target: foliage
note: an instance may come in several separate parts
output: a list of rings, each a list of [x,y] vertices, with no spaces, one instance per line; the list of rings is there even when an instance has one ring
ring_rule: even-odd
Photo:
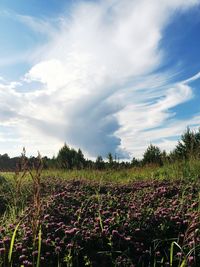
[[[101,170],[105,168],[105,162],[103,160],[102,156],[98,156],[95,163],[96,169]]]
[[[13,196],[18,201],[9,202],[22,207],[20,203],[26,199],[23,212],[19,212],[19,208],[13,207],[11,211],[15,211],[15,215],[7,213],[6,219],[2,219],[2,223],[0,227],[0,266],[24,266],[58,266],[63,267],[67,265],[72,267],[85,266],[99,266],[99,261],[105,266],[133,266],[137,267],[150,266],[174,266],[181,267],[186,266],[197,267],[200,263],[200,252],[198,244],[200,243],[199,228],[200,197],[199,193],[200,187],[199,181],[200,165],[199,160],[179,161],[172,163],[166,161],[163,166],[149,165],[123,169],[107,168],[99,170],[64,170],[55,172],[46,170],[41,174],[42,162],[39,155],[38,162],[32,170],[24,152],[22,156],[21,166],[24,172],[16,173],[18,179],[14,176],[13,190],[7,190],[7,186],[12,184],[13,174],[6,173],[6,178],[2,175],[1,183],[6,185],[0,188],[0,193]],[[110,164],[99,157],[98,161],[105,164]],[[69,178],[79,178],[79,180],[69,181]],[[114,160],[111,164],[119,164]],[[84,178],[91,179],[87,182]]]
[[[133,157],[131,161],[131,166],[134,167],[139,167],[140,165],[140,161],[134,157]]]
[[[197,132],[193,131],[189,128],[187,128],[187,129],[183,135],[182,134],[181,139],[178,143],[178,144],[172,154],[173,158],[180,159],[187,159],[187,160],[192,157],[196,158],[200,158],[200,128]]]
[[[186,132],[182,135],[180,140],[175,148],[171,153],[167,154],[166,151],[161,151],[160,148],[152,144],[149,145],[145,151],[142,159],[138,159],[133,157],[131,161],[124,161],[119,159],[112,155],[112,153],[108,153],[106,160],[99,154],[95,161],[86,159],[81,149],[76,150],[73,148],[71,148],[65,143],[63,147],[59,151],[57,155],[52,158],[44,157],[42,158],[43,164],[43,169],[47,169],[80,170],[80,169],[99,170],[116,169],[114,170],[129,169],[135,167],[139,167],[143,168],[144,165],[156,165],[160,166],[177,161],[196,159],[200,159],[200,129],[197,131],[192,131],[191,129],[187,128]],[[0,171],[15,171],[17,165],[19,169],[23,169],[23,166],[20,166],[20,157],[11,158],[6,154],[0,156]],[[37,162],[37,157],[31,157],[28,159],[29,167],[34,166]]]
[[[12,266],[39,266],[43,267],[66,266],[89,266],[98,267],[100,262],[102,266],[121,266],[128,267],[133,266],[137,267],[148,266],[181,266],[196,267],[200,265],[200,250],[198,246],[200,242],[199,221],[199,193],[200,185],[198,180],[193,182],[176,180],[172,181],[149,180],[120,185],[110,183],[104,184],[95,182],[58,180],[49,178],[41,192],[44,197],[43,207],[40,211],[40,227],[37,240],[34,246],[34,235],[30,222],[34,216],[34,211],[30,202],[22,217],[23,221],[19,226],[15,221],[12,225],[1,227],[0,242],[0,259],[5,266],[9,266],[7,263],[8,259],[12,259]]]
[[[108,157],[108,162],[111,166],[113,162],[113,158],[112,153],[108,153],[107,159]]]
[[[75,168],[80,169],[84,167],[85,163],[84,155],[80,149],[77,152],[75,149],[71,148],[69,148],[65,143],[64,146],[59,150],[57,158],[57,161],[60,168],[68,169],[72,169]]]
[[[151,144],[150,144],[146,151],[145,152],[143,158],[143,164],[155,164],[162,165],[162,158],[161,149],[160,151],[159,147],[155,146]]]

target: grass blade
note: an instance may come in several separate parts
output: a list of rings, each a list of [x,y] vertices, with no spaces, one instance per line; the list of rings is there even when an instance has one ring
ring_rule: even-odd
[[[173,259],[174,249],[174,245],[176,245],[182,252],[182,249],[178,243],[174,241],[171,243],[170,252],[170,267],[172,267],[173,263]]]
[[[38,251],[37,262],[36,267],[39,267],[40,266],[40,262],[41,248],[41,243],[42,239],[41,238],[42,235],[41,226],[39,231],[38,238]]]
[[[170,252],[170,267],[172,267],[173,263],[173,254],[174,246],[174,242],[171,243]]]
[[[15,229],[13,233],[10,245],[8,257],[8,262],[11,263],[13,250],[15,239],[18,228],[20,224],[20,221],[15,228]]]
[[[186,259],[184,259],[181,264],[180,267],[186,267]]]

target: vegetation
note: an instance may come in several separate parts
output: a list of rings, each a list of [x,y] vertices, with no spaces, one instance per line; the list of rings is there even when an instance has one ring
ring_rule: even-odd
[[[1,227],[0,244],[1,266],[100,266],[123,266],[200,266],[200,237],[199,226],[200,198],[199,194],[200,184],[198,180],[190,181],[186,179],[182,180],[164,180],[154,179],[138,180],[134,182],[118,184],[116,183],[81,180],[65,180],[61,178],[43,178],[39,184],[37,179],[33,179],[33,184],[41,190],[33,190],[22,194],[18,202],[18,206],[26,201],[26,207],[15,217],[11,216],[16,206],[11,207],[10,212],[4,215],[4,222]],[[38,198],[38,191],[41,196]]]
[[[155,164],[162,165],[162,155],[160,150],[159,147],[153,146],[151,143],[150,145],[145,152],[143,158],[143,164]]]
[[[86,266],[163,267],[167,266],[174,267],[200,267],[200,170],[199,141],[200,131],[195,132],[188,129],[182,136],[175,149],[169,155],[150,143],[141,160],[133,158],[131,162],[118,162],[110,152],[106,161],[99,155],[95,162],[85,159],[81,149],[76,151],[65,144],[54,159],[43,158],[39,155],[35,158],[27,158],[24,150],[21,156],[16,160],[17,166],[16,172],[8,172],[8,162],[13,160],[4,155],[2,159],[7,161],[6,172],[1,172],[0,181],[0,214],[1,218],[0,233],[0,267],[24,267],[28,266],[37,267],[73,267]]]
[[[136,159],[134,156],[131,161],[125,162],[121,160],[117,160],[115,155],[114,157],[111,153],[108,153],[106,161],[101,155],[98,155],[95,161],[90,160],[86,159],[81,149],[76,150],[70,147],[66,144],[60,149],[56,157],[54,157],[51,159],[47,157],[43,157],[43,169],[56,169],[73,170],[92,169],[96,170],[117,169],[117,170],[124,169],[129,169],[135,167],[143,167],[147,165],[155,165],[160,166],[176,161],[187,161],[193,159],[200,160],[200,129],[196,132],[191,130],[187,128],[174,150],[168,154],[164,151],[161,151],[160,148],[152,144],[149,145],[143,155],[143,159]],[[16,165],[20,165],[20,157],[11,158],[6,154],[0,156],[0,171],[13,171],[16,169]],[[29,165],[32,166],[37,162],[37,157],[29,157]]]
[[[198,132],[192,131],[188,128],[187,128],[186,132],[182,135],[181,139],[178,143],[178,144],[172,154],[172,157],[176,159],[181,159],[198,158],[199,160],[200,156],[200,128]]]

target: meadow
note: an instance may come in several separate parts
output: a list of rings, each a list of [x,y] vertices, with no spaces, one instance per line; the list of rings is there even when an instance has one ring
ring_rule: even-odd
[[[110,266],[161,267],[168,266],[173,267],[200,266],[200,163],[197,159],[188,161],[181,161],[161,166],[150,166],[120,170],[109,169],[105,170],[43,170],[40,164],[33,170],[26,168],[21,172],[16,173],[10,172],[2,172],[0,176],[0,211],[1,215],[0,238],[0,266],[5,267],[29,266],[44,267],[48,266],[57,267],[67,266],[71,267],[86,266]]]

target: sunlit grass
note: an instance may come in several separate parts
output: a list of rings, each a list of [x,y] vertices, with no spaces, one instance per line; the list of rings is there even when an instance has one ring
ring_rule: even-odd
[[[72,180],[83,181],[87,188],[95,188],[93,193],[89,190],[85,197],[84,201],[79,203],[77,213],[77,223],[80,224],[89,205],[93,202],[98,204],[94,211],[99,222],[99,228],[102,235],[105,231],[104,227],[107,222],[102,214],[101,206],[104,206],[105,210],[108,206],[113,207],[121,202],[121,194],[124,194],[124,202],[128,201],[122,211],[130,204],[129,193],[123,190],[127,188],[138,188],[133,204],[136,200],[140,206],[145,195],[153,196],[155,192],[158,196],[150,201],[150,208],[145,206],[141,208],[142,214],[136,216],[143,216],[141,222],[147,217],[153,214],[154,205],[160,205],[158,200],[162,191],[162,186],[164,183],[170,195],[176,187],[176,182],[180,190],[176,201],[168,207],[174,206],[174,213],[180,214],[184,217],[186,204],[188,199],[188,187],[191,191],[190,185],[194,185],[194,190],[199,189],[200,162],[196,160],[191,160],[186,162],[182,161],[171,163],[167,163],[163,166],[149,166],[118,170],[114,169],[100,170],[43,170],[40,177],[40,173],[35,170],[26,173],[23,177],[21,183],[17,183],[15,172],[1,172],[2,181],[0,184],[0,194],[7,202],[7,210],[1,214],[1,227],[4,227],[5,231],[11,234],[11,243],[8,257],[8,261],[12,264],[17,228],[18,230],[20,218],[24,218],[29,212],[26,208],[31,204],[32,209],[37,211],[36,207],[40,207],[50,196],[55,197],[55,194],[60,193],[59,188],[65,189],[66,184],[76,185],[80,183],[67,183]],[[176,266],[178,259],[176,254],[178,245],[180,251],[184,254],[184,258],[181,258],[178,266],[185,267],[191,254],[195,256],[196,250],[199,255],[199,248],[196,243],[194,247],[184,253],[184,247],[179,247],[179,238],[171,235],[172,239],[162,239],[167,232],[168,220],[161,225],[162,227],[158,229],[161,234],[158,238],[159,244],[166,241],[168,248],[165,252],[169,254],[161,259],[155,257],[154,263],[156,267],[159,260],[161,264],[168,258],[170,266]],[[38,208],[38,213],[32,213],[32,219],[31,224],[36,226],[32,230],[33,236],[37,237],[33,243],[33,247],[37,249],[38,253],[34,261],[37,266],[39,266],[42,253],[41,233],[43,234],[41,229],[42,225],[39,219],[42,210]],[[195,190],[196,197],[193,201],[193,207],[188,206],[188,212],[193,211],[195,215],[200,209],[200,194]],[[125,219],[125,217],[115,216],[115,224],[120,225]],[[65,255],[65,259],[70,266],[74,252]],[[121,190],[120,196],[109,193],[119,186]],[[169,201],[171,197],[164,198],[160,208],[164,208],[165,202]],[[57,266],[62,266],[62,258],[57,254],[58,259]],[[133,220],[131,227],[138,229],[137,221]],[[111,259],[116,251],[112,249],[112,243],[110,239],[111,250],[110,255]],[[9,229],[9,224],[17,225],[15,229],[11,232]],[[160,184],[160,189],[154,192],[154,187]],[[90,260],[86,254],[84,260],[89,264]],[[107,189],[106,194],[101,192],[102,187]],[[156,248],[150,251],[152,258]],[[38,195],[35,186],[39,188]],[[37,197],[41,193],[38,203]],[[139,187],[146,184],[148,187]],[[119,232],[113,231],[117,236]],[[108,198],[106,203],[103,198]],[[24,173],[18,173],[19,177]],[[77,200],[80,195],[76,195]],[[147,197],[146,201],[150,200]]]
[[[126,183],[131,182],[136,180],[157,179],[161,180],[165,179],[169,180],[180,179],[184,179],[195,180],[199,178],[200,174],[200,160],[190,160],[188,161],[180,161],[172,163],[167,163],[160,167],[158,166],[148,166],[131,168],[123,169],[111,169],[99,170],[87,169],[77,170],[59,169],[43,170],[42,174],[42,178],[44,181],[50,177],[60,178],[66,180],[79,179],[90,180],[100,182],[107,182]],[[4,177],[13,184],[15,175],[14,172],[1,172],[0,175]],[[24,184],[32,179],[29,173],[27,173],[24,179]]]

